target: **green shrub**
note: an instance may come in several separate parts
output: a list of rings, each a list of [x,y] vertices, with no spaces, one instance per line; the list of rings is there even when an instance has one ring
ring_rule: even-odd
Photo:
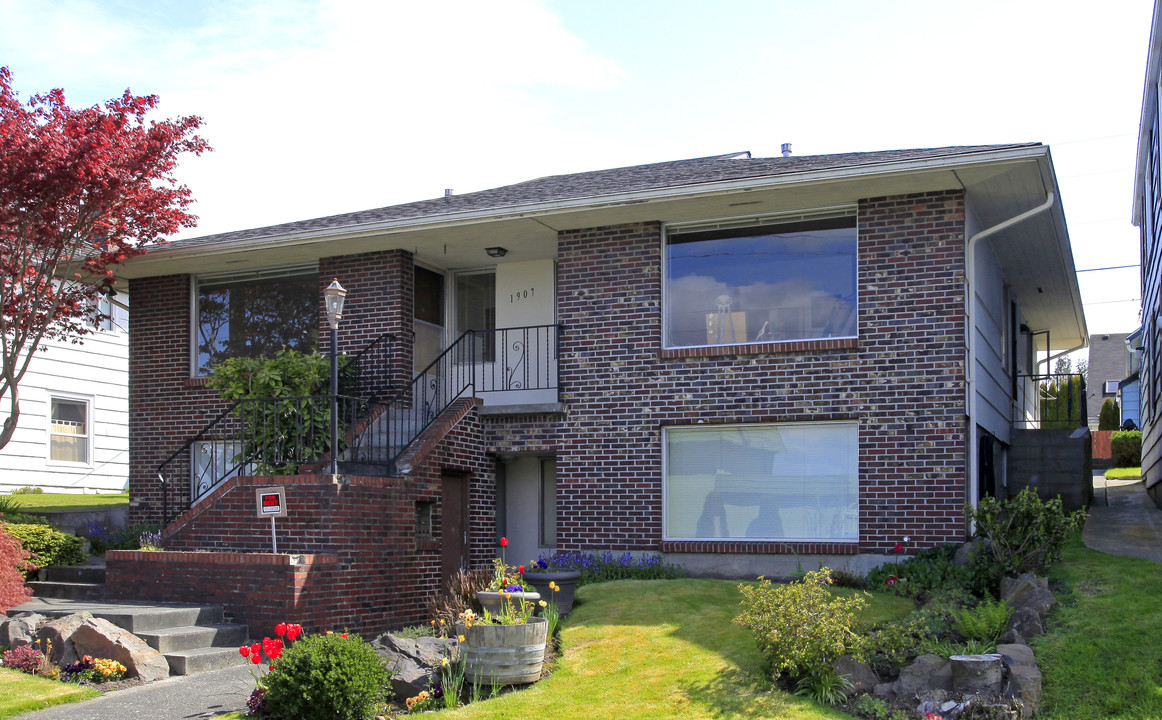
[[[1132,431],[1116,431],[1111,434],[1111,441],[1112,463],[1115,467],[1135,467],[1141,465],[1141,448],[1142,434],[1140,430]]]
[[[91,552],[95,554],[102,554],[109,550],[134,550],[141,549],[141,539],[144,533],[154,534],[160,532],[162,526],[155,524],[132,524],[122,528],[108,528],[98,523],[90,522],[83,532],[84,536],[89,539]]]
[[[851,711],[859,717],[871,720],[909,720],[909,716],[904,710],[892,706],[886,701],[868,694],[864,694],[850,707]]]
[[[991,597],[987,597],[974,607],[957,609],[952,611],[957,633],[967,640],[976,640],[994,643],[1005,629],[1012,614],[1012,610],[1006,603]]]
[[[18,488],[11,491],[11,494],[15,495],[32,494],[43,494],[43,488],[37,487],[26,486],[24,487]]]
[[[1017,495],[1004,501],[998,501],[989,495],[981,499],[976,508],[966,507],[966,512],[974,523],[977,535],[986,541],[973,555],[970,565],[978,582],[991,588],[999,586],[1000,578],[1006,575],[1015,576],[1029,571],[1043,573],[1060,559],[1065,542],[1083,527],[1086,517],[1084,509],[1065,515],[1060,497],[1044,502],[1029,488],[1025,488]]]
[[[1118,430],[1120,413],[1117,402],[1112,398],[1106,398],[1103,402],[1100,411],[1098,429],[1100,431],[1111,431]]]
[[[924,601],[942,593],[959,590],[966,591],[972,586],[972,572],[966,567],[958,565],[952,560],[956,550],[955,544],[920,551],[917,555],[898,563],[884,563],[871,570],[865,578],[865,587],[875,590],[887,590]]]
[[[32,561],[39,567],[79,564],[86,561],[87,557],[83,549],[83,541],[80,537],[66,535],[48,525],[28,524],[12,524],[7,526],[7,532],[19,540],[25,549],[33,555]]]
[[[816,703],[834,706],[844,702],[854,688],[854,684],[844,676],[839,674],[835,669],[828,667],[819,671],[813,672],[804,677],[797,683],[795,695],[807,697]]]
[[[20,513],[22,512],[21,505],[15,499],[8,495],[0,495],[0,517]]]
[[[870,664],[879,672],[886,672],[897,669],[912,658],[924,652],[924,648],[932,639],[950,637],[952,620],[948,608],[933,603],[911,612],[908,616],[895,620],[878,624],[871,629],[866,638],[865,652]]]
[[[761,577],[758,584],[741,584],[739,588],[742,598],[743,612],[735,618],[735,623],[747,628],[754,634],[760,650],[770,662],[776,679],[784,672],[795,678],[825,671],[840,656],[846,654],[861,655],[862,638],[854,632],[858,615],[867,605],[866,596],[836,597],[829,594],[830,568],[823,567],[816,571],[808,572],[802,580],[776,586]]]
[[[265,699],[270,716],[300,720],[364,720],[379,712],[387,697],[390,674],[383,661],[373,648],[357,636],[325,635],[304,636],[284,651],[264,680],[266,690]]]

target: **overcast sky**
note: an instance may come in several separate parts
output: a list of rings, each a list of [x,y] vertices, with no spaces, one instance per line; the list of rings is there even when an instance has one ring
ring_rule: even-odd
[[[72,106],[90,105],[130,90],[160,95],[163,115],[198,114],[215,153],[182,161],[180,176],[194,191],[201,235],[437,197],[447,188],[466,193],[548,175],[751,150],[756,156],[777,156],[781,142],[791,142],[796,155],[959,145],[1040,141],[1051,146],[1078,270],[1138,264],[1138,234],[1130,223],[1135,152],[1152,0],[1065,1],[611,0],[412,1],[238,0],[0,0],[0,65],[9,66],[22,96],[62,86]],[[1138,269],[1079,273],[1090,332],[1126,332],[1138,326]]]

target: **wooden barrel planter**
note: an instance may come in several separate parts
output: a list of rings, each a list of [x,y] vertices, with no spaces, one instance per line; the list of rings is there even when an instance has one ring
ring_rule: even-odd
[[[580,570],[559,570],[561,571],[538,572],[527,572],[523,575],[523,579],[536,588],[541,597],[556,604],[561,615],[565,615],[571,612],[576,588],[581,576]],[[555,592],[549,587],[549,582],[553,582],[559,587],[559,591]]]
[[[460,651],[465,659],[465,677],[468,681],[491,685],[510,685],[531,683],[539,680],[544,660],[548,628],[547,619],[533,616],[527,624],[515,625],[497,625],[475,624],[469,628],[457,628],[466,637]]]

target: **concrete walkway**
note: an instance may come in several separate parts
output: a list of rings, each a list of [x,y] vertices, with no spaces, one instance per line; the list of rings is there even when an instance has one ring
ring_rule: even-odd
[[[18,716],[17,720],[183,720],[209,718],[232,711],[244,712],[246,702],[256,684],[247,666],[235,666],[222,669],[183,676],[174,676],[164,680],[118,691],[87,701],[61,705]]]
[[[1141,480],[1106,480],[1102,475],[1094,475],[1094,498],[1083,535],[1083,541],[1091,549],[1106,553],[1150,560],[1162,563],[1162,513],[1147,494]]]

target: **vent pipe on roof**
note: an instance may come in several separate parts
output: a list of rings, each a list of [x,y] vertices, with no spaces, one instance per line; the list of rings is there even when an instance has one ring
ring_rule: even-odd
[[[453,194],[453,189],[451,188],[445,188],[444,193],[444,197],[447,198],[452,196]]]
[[[783,157],[787,157],[791,156],[792,152],[792,147],[791,143],[783,143],[781,146],[781,152]]]

